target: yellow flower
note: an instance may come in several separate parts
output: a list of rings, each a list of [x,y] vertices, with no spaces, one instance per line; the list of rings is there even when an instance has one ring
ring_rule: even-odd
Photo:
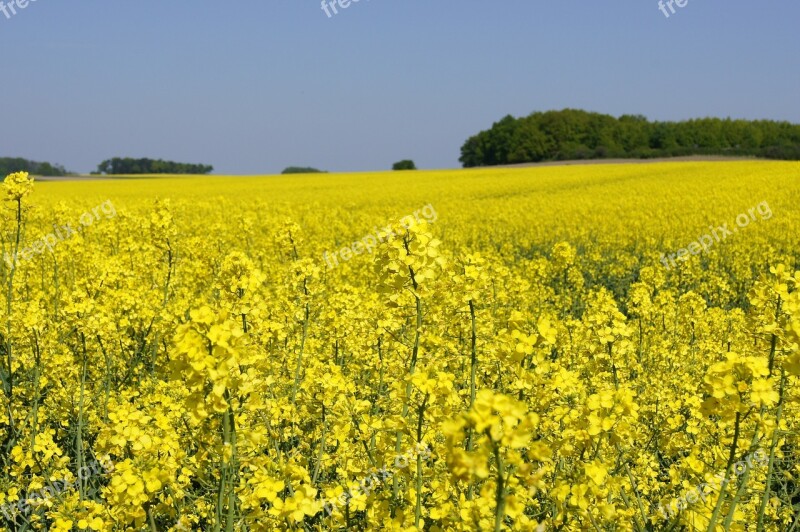
[[[757,406],[770,406],[776,404],[780,397],[778,391],[775,390],[772,382],[768,379],[756,379],[752,381],[751,399]]]
[[[26,172],[18,172],[7,175],[3,183],[6,194],[6,201],[18,201],[30,194],[33,188],[33,178],[29,178],[29,174]]]
[[[605,483],[608,474],[608,470],[602,462],[595,460],[585,466],[585,471],[587,476],[598,486],[603,486]]]

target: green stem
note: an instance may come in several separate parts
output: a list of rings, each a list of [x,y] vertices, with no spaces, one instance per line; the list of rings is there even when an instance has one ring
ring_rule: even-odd
[[[293,388],[292,387],[291,403],[294,408],[296,405],[296,397],[299,387],[304,349],[307,337],[310,312],[309,305],[306,301],[305,307],[301,343],[298,354],[296,363]],[[304,293],[307,298],[308,295],[308,290],[306,284],[306,280],[304,280],[303,287]]]
[[[226,441],[231,447],[231,460],[227,465],[229,480],[227,488],[227,494],[228,502],[226,524],[226,532],[233,532],[234,528],[236,505],[236,495],[235,491],[236,485],[236,478],[238,474],[238,458],[235,416],[232,405],[232,400],[229,393],[226,393],[228,402],[228,407],[226,423]]]
[[[476,397],[476,382],[477,360],[477,352],[476,348],[477,338],[477,333],[476,316],[474,303],[471,299],[469,302],[471,325],[471,352],[470,385],[470,409],[473,405]]]
[[[81,501],[85,499],[85,490],[84,479],[81,478],[80,472],[85,463],[83,440],[84,408],[85,396],[85,388],[87,368],[87,357],[85,336],[84,333],[80,333],[82,348],[82,365],[80,385],[79,406],[77,425],[76,446],[76,459],[77,463],[79,496]]]
[[[5,342],[6,358],[5,376],[7,380],[4,384],[4,390],[7,400],[7,408],[9,431],[9,438],[7,444],[7,448],[9,451],[16,441],[16,429],[14,420],[12,404],[14,388],[13,367],[13,359],[12,352],[13,348],[12,335],[12,313],[13,291],[13,281],[17,266],[17,262],[22,230],[22,215],[21,198],[17,198],[16,221],[16,227],[15,240],[8,280],[6,299],[6,308],[7,322]]]
[[[378,398],[382,392],[384,380],[384,372],[385,364],[384,366],[381,345],[381,338],[378,338],[377,345],[377,351],[380,364],[379,379],[376,397],[372,407],[372,415],[375,416],[379,410],[378,405]],[[374,456],[376,449],[376,443],[377,431],[373,431],[370,441],[370,451]]]
[[[32,334],[34,341],[34,355],[35,359],[34,382],[34,397],[32,409],[31,449],[34,449],[36,437],[38,436],[38,409],[41,396],[41,388],[40,384],[41,374],[41,354],[39,344],[38,336],[35,329]]]
[[[644,527],[647,526],[647,519],[644,508],[643,504],[636,488],[636,484],[627,462],[624,462],[624,466],[628,477],[631,484],[631,488],[636,499],[638,508],[642,519],[642,526],[640,527],[638,523],[634,517],[634,522],[637,530],[644,530]],[[617,450],[621,453],[620,447],[621,446],[617,445]]]
[[[422,482],[422,455],[417,451],[416,476],[416,494],[415,517],[415,526],[418,530],[420,528],[419,523],[421,516]],[[419,408],[417,428],[417,446],[418,450],[422,442],[422,436],[425,409],[429,398],[429,394],[426,394],[425,398]]]
[[[498,471],[497,476],[496,499],[495,526],[495,532],[500,532],[502,529],[502,525],[505,515],[506,491],[504,475],[504,465],[498,444],[494,444],[494,454]]]
[[[471,299],[469,302],[471,325],[471,357],[470,361],[471,365],[470,370],[470,399],[469,408],[472,409],[476,396],[476,383],[477,361],[476,338],[477,338],[476,329],[476,320],[474,303]],[[473,448],[473,432],[470,426],[468,430],[467,445],[467,451],[471,452]],[[473,497],[474,487],[471,482],[466,493],[467,500],[472,500]]]
[[[723,523],[724,530],[730,530],[734,516],[736,507],[741,497],[745,490],[745,488],[749,479],[750,472],[749,468],[745,470],[740,479],[740,484],[731,502],[729,510]]]
[[[173,270],[174,255],[171,244],[169,239],[167,239],[168,268],[167,277],[164,286],[164,293],[163,302],[162,306],[165,308],[168,302],[169,296],[169,287],[172,276]]]
[[[327,427],[326,420],[326,411],[324,403],[322,406],[322,432],[316,466],[315,467],[312,478],[312,484],[316,484],[319,474],[324,453]]]
[[[110,397],[110,392],[112,375],[111,366],[111,360],[107,353],[100,336],[98,334],[97,339],[98,343],[105,360],[106,370],[104,378],[104,392],[103,415],[103,419],[106,423],[108,420],[108,405]]]
[[[776,422],[770,447],[770,451],[767,475],[765,481],[765,487],[759,509],[757,523],[757,532],[762,532],[764,529],[764,518],[771,489],[772,476],[774,471],[775,450],[778,443],[785,392],[785,382],[786,380],[785,373],[782,369],[781,375],[780,388],[780,396],[776,416]]]
[[[416,309],[416,318],[415,337],[410,364],[408,370],[407,377],[412,376],[415,371],[417,362],[421,331],[422,323],[422,304],[421,300],[415,293]],[[403,419],[407,418],[409,407],[409,403],[412,390],[412,385],[409,378],[406,387],[405,395],[403,403],[402,414]],[[399,499],[399,480],[397,474],[393,478],[393,499],[396,503]],[[398,430],[396,436],[395,452],[399,455],[402,451],[402,430]],[[412,282],[415,292],[417,287],[413,269],[409,268]],[[394,508],[392,514],[394,517]]]
[[[741,414],[737,412],[736,416],[735,429],[734,435],[730,450],[728,462],[725,469],[724,481],[721,484],[718,499],[708,525],[707,532],[714,532],[716,527],[716,523],[724,501],[727,488],[728,481],[731,475],[731,471],[734,462],[740,431]]]

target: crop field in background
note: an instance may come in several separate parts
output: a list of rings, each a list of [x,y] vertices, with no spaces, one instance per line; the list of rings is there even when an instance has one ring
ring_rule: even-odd
[[[248,177],[197,177],[37,183],[12,175],[3,188],[0,329],[0,460],[0,527],[5,530],[485,530],[800,530],[800,231],[800,163],[738,161]]]

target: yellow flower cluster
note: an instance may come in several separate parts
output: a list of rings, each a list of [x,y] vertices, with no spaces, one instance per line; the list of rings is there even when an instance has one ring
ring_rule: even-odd
[[[797,494],[800,476],[800,264],[796,235],[800,220],[798,163],[754,162],[584,166],[257,178],[217,177],[35,184],[25,173],[11,174],[4,183],[7,210],[0,219],[1,251],[12,256],[31,238],[109,198],[119,213],[27,261],[5,261],[0,267],[5,302],[0,307],[0,530],[116,531],[363,530],[423,531],[800,530]],[[751,204],[752,196],[766,199],[775,216],[668,269],[660,261],[662,253],[680,247],[715,221],[730,219]],[[326,268],[325,252],[358,240],[380,226],[374,249]],[[436,218],[395,219],[419,205],[436,206]],[[741,467],[758,451],[759,467]]]
[[[27,196],[32,192],[34,179],[30,178],[28,172],[19,172],[8,175],[3,182],[3,187],[8,201],[19,201]]]

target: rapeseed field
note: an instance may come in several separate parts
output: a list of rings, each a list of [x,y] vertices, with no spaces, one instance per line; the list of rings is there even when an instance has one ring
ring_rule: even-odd
[[[11,174],[3,184],[0,338],[0,458],[0,520],[4,530],[102,531],[249,530],[538,530],[800,530],[800,232],[800,163],[669,163],[293,176],[153,178],[91,182],[35,182],[25,174]]]

